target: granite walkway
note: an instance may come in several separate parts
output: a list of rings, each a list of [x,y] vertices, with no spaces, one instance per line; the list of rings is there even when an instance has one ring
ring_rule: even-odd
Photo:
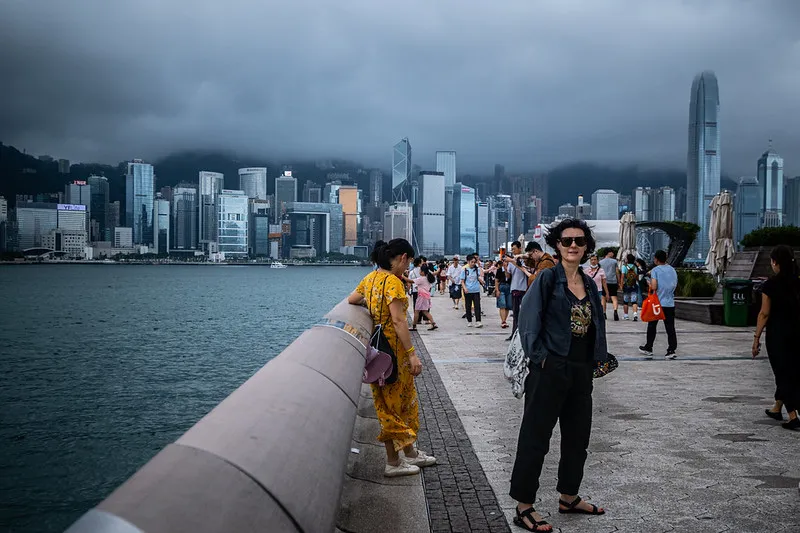
[[[600,518],[558,515],[555,490],[560,436],[557,426],[542,475],[538,509],[549,516],[557,531],[582,532],[665,532],[669,531],[800,532],[800,432],[787,431],[762,413],[770,404],[775,384],[766,358],[752,360],[749,355],[753,328],[730,328],[678,321],[679,359],[669,362],[658,355],[650,362],[638,354],[637,346],[643,343],[645,325],[639,322],[611,322],[608,328],[609,348],[621,360],[619,370],[595,382],[593,430],[582,493],[587,500],[606,506],[608,514]],[[421,328],[419,335],[434,364],[489,483],[509,524],[515,503],[507,496],[523,402],[514,398],[501,370],[509,330],[502,330],[493,298],[484,298],[484,329],[468,328],[461,309],[455,311],[445,297],[434,297],[433,314],[441,328],[431,333]],[[662,325],[656,344],[657,355],[666,352],[666,340]]]

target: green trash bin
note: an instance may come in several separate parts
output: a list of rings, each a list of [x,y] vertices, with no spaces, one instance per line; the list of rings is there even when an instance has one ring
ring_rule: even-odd
[[[748,279],[726,279],[723,281],[724,307],[724,321],[726,326],[743,327],[748,325],[749,310],[752,300],[752,293],[753,283]]]

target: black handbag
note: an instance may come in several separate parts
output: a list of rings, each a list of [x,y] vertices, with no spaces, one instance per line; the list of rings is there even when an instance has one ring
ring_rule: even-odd
[[[614,371],[614,370],[618,368],[618,361],[616,357],[612,354],[608,352],[608,358],[606,361],[597,363],[593,373],[593,376],[595,379],[603,377]]]
[[[397,380],[398,374],[397,359],[393,349],[384,332],[384,325],[382,317],[382,309],[383,305],[381,302],[379,317],[377,323],[374,327],[370,340],[369,345],[373,348],[390,356],[392,361],[392,369],[391,373],[384,381],[385,384],[394,384]],[[386,282],[389,276],[385,276],[381,292],[384,295]],[[372,288],[369,292],[372,298],[374,286],[374,275]],[[372,309],[371,302],[368,309]],[[374,316],[372,321],[375,322]]]

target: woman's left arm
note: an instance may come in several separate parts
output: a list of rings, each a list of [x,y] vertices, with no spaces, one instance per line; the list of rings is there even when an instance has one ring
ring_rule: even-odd
[[[762,303],[760,311],[758,315],[756,331],[754,335],[754,339],[752,353],[753,359],[760,353],[760,339],[770,315],[771,303],[769,296],[762,293]]]
[[[347,300],[349,304],[354,305],[365,305],[366,301],[365,297],[360,292],[354,291],[349,295]]]

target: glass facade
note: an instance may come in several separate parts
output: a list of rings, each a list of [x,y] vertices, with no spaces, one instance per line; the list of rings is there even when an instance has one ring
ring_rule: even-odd
[[[219,251],[227,256],[247,256],[248,252],[248,198],[243,191],[233,190],[223,190],[217,198],[218,241]]]
[[[392,170],[392,188],[395,189],[409,182],[411,178],[412,152],[411,146],[408,138],[404,138],[395,144],[393,149]]]
[[[239,178],[239,187],[248,197],[262,200],[266,200],[267,196],[267,168],[263,167],[251,167],[249,168],[242,168],[238,170]]]
[[[383,201],[383,173],[379,170],[371,170],[369,174],[370,192],[369,190],[370,205],[373,207],[379,207]]]
[[[446,186],[454,186],[456,182],[456,151],[436,151],[436,171],[444,173]]]
[[[170,248],[170,204],[168,200],[160,197],[154,201],[155,214],[154,243],[155,253],[165,255],[169,254]]]
[[[691,90],[689,125],[689,139],[687,163],[687,220],[702,227],[692,248],[694,257],[705,258],[710,248],[708,233],[710,218],[709,205],[714,196],[720,192],[720,139],[718,122],[720,106],[718,84],[715,74],[709,70],[695,76]]]
[[[474,189],[457,182],[454,187],[453,206],[454,204],[454,217],[455,234],[458,238],[457,245],[459,254],[469,254],[477,251],[476,212],[476,208],[475,193]]]
[[[252,238],[251,249],[252,247],[252,255],[257,256],[270,256],[270,251],[269,232],[270,220],[269,216],[265,214],[254,214],[251,219],[253,226],[251,234]]]
[[[417,237],[420,242],[421,254],[428,257],[445,255],[445,175],[440,172],[424,172],[420,174],[421,186],[420,190],[421,200],[421,224]]]
[[[613,190],[601,189],[596,191],[592,194],[591,203],[593,207],[594,217],[597,220],[619,220],[619,194]]]
[[[774,150],[770,149],[758,160],[758,171],[757,178],[762,187],[762,205],[761,209],[762,217],[762,226],[767,227],[783,226],[784,212],[784,189],[783,160]]]
[[[53,230],[58,227],[58,214],[54,204],[43,204],[29,203],[22,207],[17,207],[16,212],[18,239],[18,246],[21,251],[31,248],[42,247],[44,238]]]
[[[476,204],[477,221],[476,225],[477,233],[477,251],[480,255],[482,257],[486,258],[491,256],[491,250],[489,246],[489,207],[487,202],[480,202]]]
[[[785,214],[784,224],[800,227],[800,177],[797,177],[786,180]]]
[[[211,248],[216,248],[218,227],[217,210],[217,198],[223,189],[224,185],[224,175],[216,172],[203,171],[199,172],[198,209],[198,239],[202,249],[207,252]]]
[[[126,226],[132,227],[134,244],[151,246],[154,242],[153,233],[154,222],[153,218],[155,191],[155,179],[153,165],[134,160],[128,164],[126,179]]]
[[[762,198],[762,189],[757,178],[753,177],[742,177],[739,181],[734,202],[734,240],[737,244],[744,236],[760,227],[761,220]]]
[[[172,237],[171,248],[175,250],[195,250],[197,247],[198,237],[198,205],[197,200],[198,196],[196,188],[186,185],[178,185],[173,190],[172,215],[172,226],[173,230]]]
[[[339,252],[343,242],[344,220],[342,206],[338,204],[323,203],[289,202],[286,206],[286,213],[291,225],[290,239],[284,249],[284,256],[288,256],[289,249],[293,246],[310,246],[314,248],[317,255],[333,252]]]
[[[297,202],[297,180],[289,174],[276,178],[275,183],[275,223],[279,223],[282,219],[283,215],[286,210],[286,204],[292,202]]]
[[[91,197],[90,204],[90,219],[93,221],[92,228],[96,228],[96,233],[92,234],[91,239],[94,241],[110,241],[112,238],[112,232],[109,223],[109,187],[108,178],[101,176],[89,176],[87,180],[89,184]]]

